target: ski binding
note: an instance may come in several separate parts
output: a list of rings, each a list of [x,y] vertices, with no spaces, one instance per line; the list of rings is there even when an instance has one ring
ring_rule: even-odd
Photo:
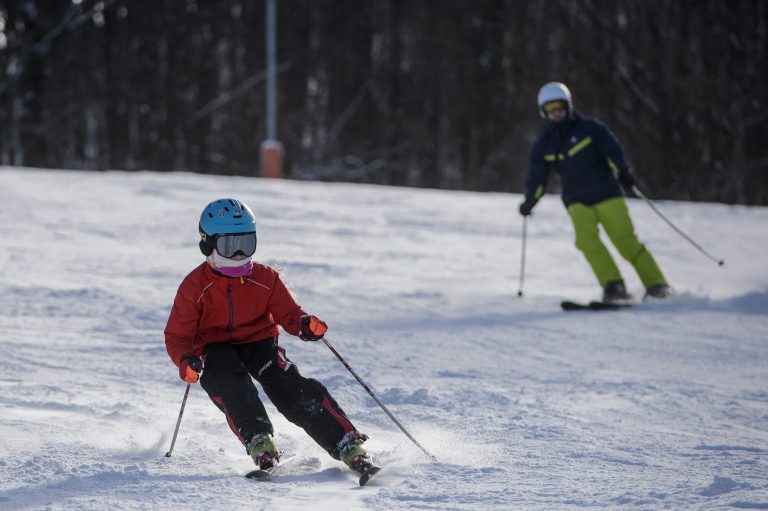
[[[382,468],[372,465],[367,465],[363,470],[362,474],[359,479],[359,486],[365,486],[373,476],[377,474]]]
[[[295,459],[298,455],[281,455],[279,463],[274,463],[271,467],[264,469],[259,468],[248,472],[245,476],[246,478],[258,481],[271,481],[273,476],[284,466]]]

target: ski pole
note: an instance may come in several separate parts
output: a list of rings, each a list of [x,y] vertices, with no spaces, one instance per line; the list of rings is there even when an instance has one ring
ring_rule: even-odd
[[[434,461],[438,460],[415,440],[415,439],[401,424],[378,398],[368,386],[356,373],[350,366],[325,338],[322,339],[326,346],[327,346],[346,368],[357,380],[361,385],[389,417],[410,440],[417,446],[429,457]]]
[[[523,216],[522,248],[521,260],[521,264],[519,284],[518,295],[519,297],[523,296],[523,287],[524,279],[525,263],[526,249],[527,227],[527,216]]]
[[[632,186],[632,189],[635,194],[646,202],[658,216],[662,218],[668,225],[700,251],[701,253],[720,266],[724,266],[725,262],[723,259],[719,259],[712,255],[704,249],[692,239],[676,226],[659,211],[650,199],[645,196],[636,186]]]
[[[185,391],[180,410],[172,440],[171,445],[169,450],[165,456],[170,458],[174,448],[182,417],[191,385],[192,384],[188,383]]]

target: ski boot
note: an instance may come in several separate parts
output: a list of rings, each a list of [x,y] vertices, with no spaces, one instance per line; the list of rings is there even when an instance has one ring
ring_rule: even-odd
[[[354,430],[347,433],[338,444],[338,450],[341,461],[353,470],[360,473],[365,473],[367,469],[372,466],[371,456],[367,452],[363,444],[369,437]]]
[[[632,296],[627,291],[623,280],[609,282],[605,285],[603,293],[603,302],[610,303],[631,300]]]
[[[276,448],[272,435],[268,433],[256,433],[246,445],[247,451],[254,461],[255,464],[262,470],[273,467],[275,463],[279,461],[279,454]]]
[[[673,289],[665,283],[657,284],[648,287],[646,290],[645,298],[665,299],[671,297],[673,293]]]

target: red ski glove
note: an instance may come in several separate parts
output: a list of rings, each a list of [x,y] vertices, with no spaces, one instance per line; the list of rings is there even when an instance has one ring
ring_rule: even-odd
[[[199,373],[201,372],[203,365],[202,360],[198,357],[192,354],[188,354],[182,357],[179,367],[179,375],[182,380],[188,383],[196,383],[199,378]]]
[[[307,315],[309,316],[304,316],[302,320],[301,331],[299,338],[304,341],[316,341],[322,338],[325,333],[327,332],[328,328],[326,323],[315,316]]]

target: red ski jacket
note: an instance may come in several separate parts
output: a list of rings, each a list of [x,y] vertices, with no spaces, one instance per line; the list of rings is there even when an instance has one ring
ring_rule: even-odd
[[[246,343],[275,338],[279,335],[278,324],[291,335],[299,335],[302,317],[306,315],[274,269],[256,263],[249,277],[233,278],[216,273],[208,263],[204,262],[190,273],[180,285],[164,332],[167,352],[177,367],[185,354],[202,355],[205,345],[218,342]]]

